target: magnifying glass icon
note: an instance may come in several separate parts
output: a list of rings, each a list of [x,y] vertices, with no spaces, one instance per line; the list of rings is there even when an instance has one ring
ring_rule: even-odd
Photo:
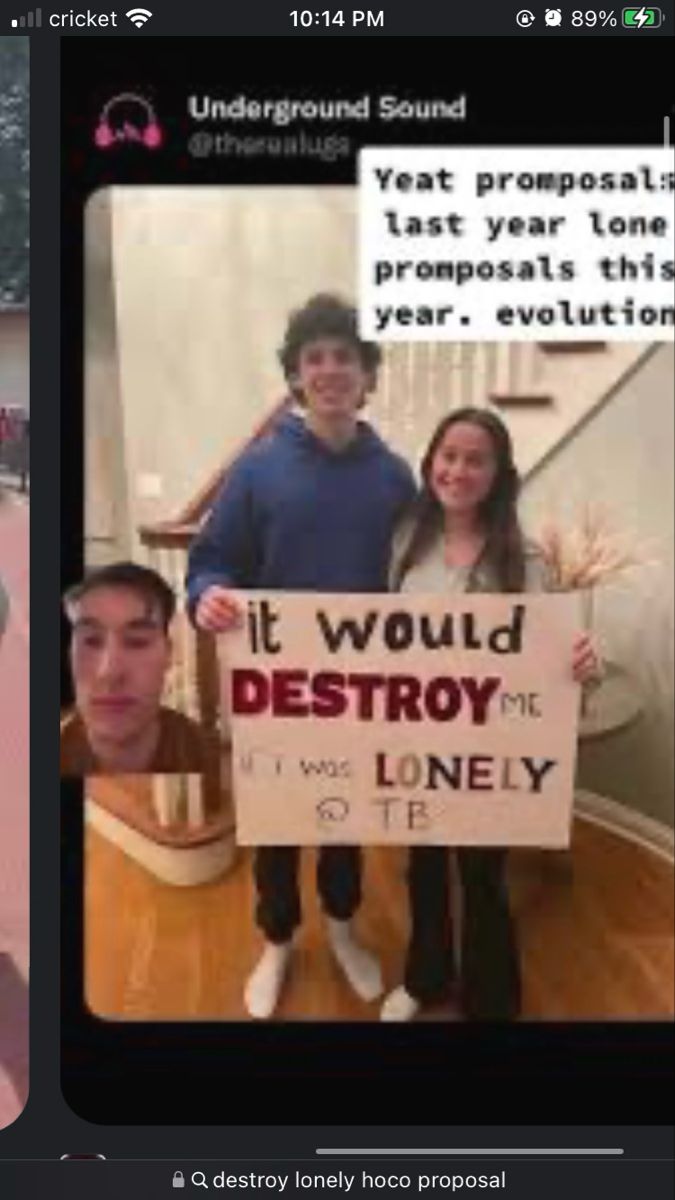
[[[191,1181],[194,1186],[202,1186],[208,1189],[208,1185],[206,1181],[205,1173],[200,1171],[192,1172]]]

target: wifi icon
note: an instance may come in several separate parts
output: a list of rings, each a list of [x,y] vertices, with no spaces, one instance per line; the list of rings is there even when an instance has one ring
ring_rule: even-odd
[[[153,14],[149,10],[139,7],[129,10],[125,15],[138,29],[150,19]]]

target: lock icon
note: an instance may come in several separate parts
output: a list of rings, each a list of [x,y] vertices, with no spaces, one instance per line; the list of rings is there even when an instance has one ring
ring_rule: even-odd
[[[174,1172],[172,1184],[173,1188],[185,1188],[185,1179],[182,1171],[178,1170]]]

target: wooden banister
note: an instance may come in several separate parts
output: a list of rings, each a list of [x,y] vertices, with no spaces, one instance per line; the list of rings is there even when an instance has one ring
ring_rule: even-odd
[[[280,416],[293,405],[292,396],[286,396],[275,405],[223,466],[216,471],[175,518],[139,527],[138,532],[142,544],[149,550],[175,549],[186,550],[197,533],[229,471],[248,448],[269,432]]]
[[[294,398],[285,395],[260,422],[224,465],[217,470],[175,518],[138,527],[138,533],[142,544],[161,571],[164,552],[175,552],[187,556],[190,545],[208,515],[213,502],[230,470],[246,450],[269,432],[280,416],[292,406]],[[201,724],[208,736],[222,739],[224,735],[219,712],[219,676],[214,635],[195,630],[194,655],[194,670],[196,678],[197,700]],[[174,570],[173,583],[180,572],[175,563],[170,564]],[[187,662],[181,662],[180,667],[187,672],[189,668]],[[182,589],[182,578],[178,586]]]
[[[138,532],[142,543],[149,550],[171,549],[186,550],[199,529],[199,523],[184,524],[169,521],[146,526],[139,526]]]
[[[269,432],[280,416],[292,406],[294,399],[290,396],[286,396],[276,404],[235,452],[225,465],[217,470],[180,513],[176,519],[175,524],[190,526],[201,521],[211,506],[216,495],[228,472],[248,448]]]

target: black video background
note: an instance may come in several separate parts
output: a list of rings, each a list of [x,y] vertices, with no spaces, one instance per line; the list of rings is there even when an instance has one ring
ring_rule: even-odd
[[[304,159],[188,159],[186,95],[313,98],[392,94],[402,98],[468,96],[466,122],[357,123],[338,129],[311,123],[310,136],[341,132],[358,144],[615,145],[661,144],[664,114],[672,112],[671,41],[651,43],[620,39],[338,39],[298,39],[65,38],[62,43],[62,587],[80,578],[83,568],[83,209],[91,192],[111,184],[348,184],[356,182],[356,156],[330,163]],[[62,1086],[68,1104],[91,1122],[111,1124],[420,1123],[532,1123],[665,1123],[672,1119],[672,1026],[668,1023],[453,1025],[432,1023],[403,1026],[315,1023],[109,1023],[92,1017],[83,1002],[83,827],[80,785],[62,784]],[[112,95],[138,91],[152,102],[167,133],[166,145],[151,154],[135,146],[97,153],[92,141],[101,108]],[[294,129],[240,125],[235,135],[293,135]],[[70,698],[63,625],[62,696]]]

